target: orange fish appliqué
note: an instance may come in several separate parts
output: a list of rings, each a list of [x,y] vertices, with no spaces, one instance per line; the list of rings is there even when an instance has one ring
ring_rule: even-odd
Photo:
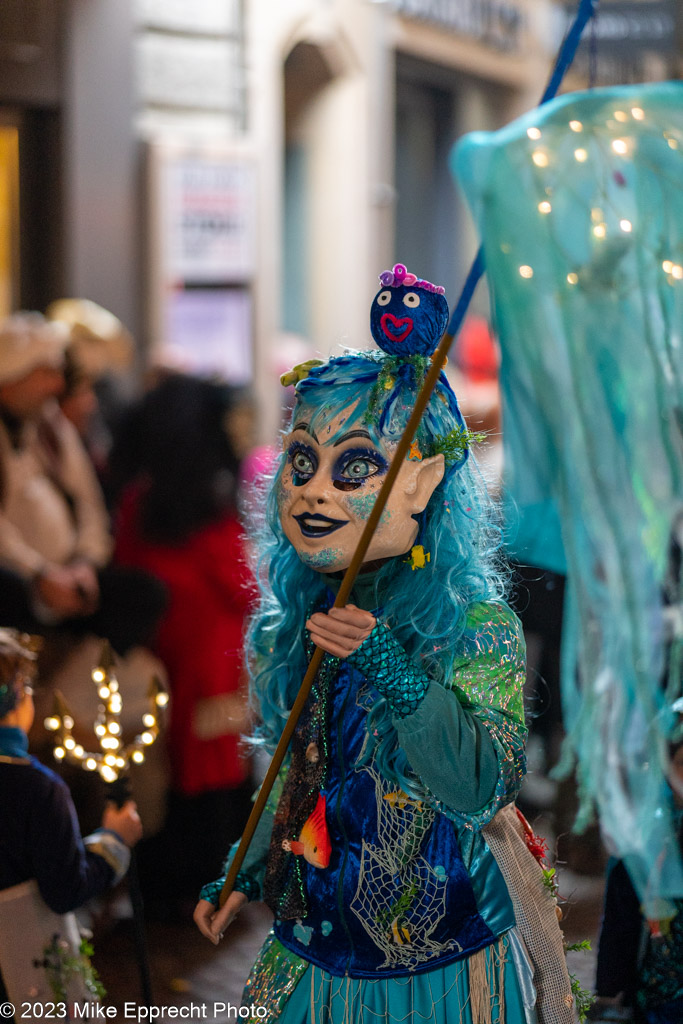
[[[285,841],[282,846],[296,855],[302,855],[307,862],[318,868],[326,868],[329,864],[331,853],[331,845],[326,820],[326,798],[320,793],[315,808],[302,827],[298,840]]]

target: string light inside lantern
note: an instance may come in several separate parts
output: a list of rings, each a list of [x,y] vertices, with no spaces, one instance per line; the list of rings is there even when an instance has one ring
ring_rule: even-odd
[[[102,649],[99,664],[92,670],[91,677],[100,699],[94,730],[100,748],[100,752],[88,752],[72,735],[74,721],[60,692],[56,691],[54,711],[44,722],[46,729],[55,734],[54,757],[58,760],[78,764],[86,771],[97,772],[106,783],[116,782],[121,772],[126,770],[131,762],[139,764],[145,761],[145,750],[155,742],[159,733],[159,712],[168,705],[169,696],[158,677],[152,677],[148,693],[148,709],[142,717],[143,730],[124,746],[121,738],[122,728],[119,718],[123,710],[123,702],[115,672],[114,658],[110,645],[106,641]]]

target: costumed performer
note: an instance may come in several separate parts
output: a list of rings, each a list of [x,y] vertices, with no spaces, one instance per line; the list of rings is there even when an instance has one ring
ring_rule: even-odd
[[[511,895],[480,829],[516,797],[524,772],[524,645],[519,620],[503,601],[504,579],[498,559],[499,533],[468,457],[469,434],[443,372],[401,470],[346,608],[330,608],[341,583],[449,316],[443,290],[396,267],[383,275],[371,312],[372,335],[384,351],[355,352],[295,370],[297,396],[291,428],[270,495],[260,551],[261,599],[248,636],[252,692],[262,719],[260,739],[272,750],[288,715],[315,643],[327,652],[293,737],[290,756],[280,775],[228,901],[217,910],[224,878],[204,887],[194,915],[201,931],[215,943],[247,900],[264,899],[276,921],[248,981],[244,999],[283,1022],[425,1018],[437,1022],[516,1024],[534,1019],[532,973],[516,931]]]

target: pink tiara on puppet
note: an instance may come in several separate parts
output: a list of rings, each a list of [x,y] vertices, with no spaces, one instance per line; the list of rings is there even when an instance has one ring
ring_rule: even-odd
[[[371,332],[375,343],[384,351],[393,356],[408,357],[416,355],[429,356],[433,354],[448,324],[449,311],[444,288],[418,278],[414,274],[408,273],[404,265],[396,264],[391,271],[384,271],[379,277],[381,288],[373,300],[370,317]]]

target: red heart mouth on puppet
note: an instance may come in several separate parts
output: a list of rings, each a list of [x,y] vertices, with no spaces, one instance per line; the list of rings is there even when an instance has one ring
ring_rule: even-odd
[[[395,342],[401,342],[409,335],[413,328],[413,319],[409,317],[399,319],[390,313],[386,313],[381,316],[380,322],[383,332],[388,339]]]

